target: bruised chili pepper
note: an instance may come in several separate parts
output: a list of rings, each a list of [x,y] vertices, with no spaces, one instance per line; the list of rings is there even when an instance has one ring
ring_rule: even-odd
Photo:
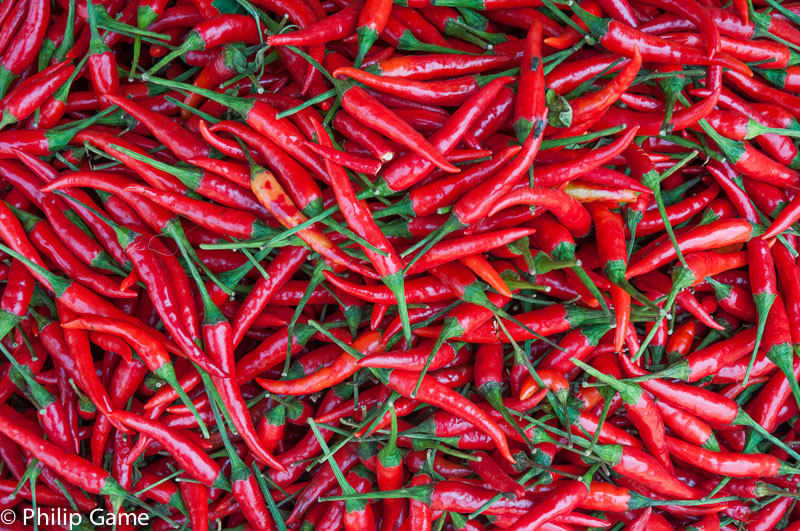
[[[261,203],[287,228],[302,224],[308,220],[285,195],[282,188],[273,175],[263,168],[256,166],[251,169],[251,187],[254,193]],[[298,236],[306,242],[310,247],[335,264],[349,268],[365,276],[374,277],[373,273],[356,262],[337,247],[320,231],[313,226],[298,231]]]

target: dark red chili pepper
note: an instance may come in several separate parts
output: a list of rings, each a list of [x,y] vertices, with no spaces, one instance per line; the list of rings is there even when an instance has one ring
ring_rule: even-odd
[[[678,225],[689,220],[695,215],[709,205],[714,198],[719,194],[719,187],[714,184],[680,202],[665,207],[667,218],[671,224]],[[657,210],[652,210],[645,213],[636,228],[636,235],[646,236],[657,233],[664,229],[664,221],[660,214]]]

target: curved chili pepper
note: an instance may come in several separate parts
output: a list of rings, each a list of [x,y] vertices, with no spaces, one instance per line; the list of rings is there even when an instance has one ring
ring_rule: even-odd
[[[270,35],[267,40],[268,44],[275,46],[306,46],[325,43],[342,38],[351,34],[356,30],[359,13],[364,5],[360,1],[351,3],[344,9],[317,22],[299,30],[279,35]]]
[[[52,443],[44,440],[36,433],[26,427],[26,420],[7,405],[3,404],[0,408],[0,431],[17,444],[29,451],[38,459],[58,473],[71,484],[91,493],[125,497],[127,494],[108,472],[78,456],[62,450]]]
[[[545,524],[556,517],[571,512],[588,494],[588,486],[582,481],[573,481],[566,482],[558,487],[555,492],[541,500],[538,506],[530,511],[509,528],[515,531],[530,531],[541,528]]]
[[[210,153],[210,147],[200,137],[169,120],[163,120],[160,114],[149,111],[133,101],[115,94],[108,93],[105,97],[110,103],[120,107],[147,127],[156,138],[165,145],[182,160],[200,157],[207,157]]]
[[[759,231],[750,223],[744,220],[730,220],[724,219],[707,225],[695,227],[688,232],[676,237],[680,250],[685,253],[712,249],[735,243],[747,242]],[[677,257],[675,248],[670,245],[662,245],[627,268],[626,277],[631,278],[651,271],[669,262]]]
[[[422,382],[415,398],[420,401],[436,406],[460,416],[474,425],[493,439],[502,455],[513,464],[515,460],[511,455],[506,437],[495,421],[461,395],[438,383],[429,376],[423,376]],[[389,376],[387,385],[392,389],[407,398],[411,396],[417,384],[418,374],[406,371],[393,370]]]
[[[584,236],[589,232],[591,225],[589,213],[581,204],[560,190],[537,188],[521,188],[516,189],[501,197],[495,202],[489,215],[494,215],[499,211],[514,205],[523,204],[544,206],[577,238]]]
[[[28,0],[26,15],[22,26],[16,33],[3,52],[0,61],[0,96],[5,96],[12,81],[21,74],[34,62],[41,47],[47,30],[50,16],[50,3],[42,0]]]
[[[671,454],[704,470],[714,470],[727,476],[734,477],[768,477],[793,473],[792,468],[768,454],[741,454],[730,452],[713,452],[668,436],[667,443]]]
[[[262,168],[256,167],[252,168],[251,187],[254,193],[264,207],[274,215],[280,223],[289,228],[307,221],[307,217],[303,215],[284,193],[283,189],[271,173]],[[310,247],[335,264],[351,269],[365,276],[374,278],[375,274],[363,267],[333,244],[324,234],[313,226],[297,231],[298,236],[306,242]]]
[[[399,315],[404,321],[403,326],[406,339],[410,341],[410,330],[408,322],[408,315],[404,293],[404,282],[402,278],[404,265],[402,261],[383,233],[374,221],[368,208],[364,202],[358,200],[347,175],[342,168],[326,159],[326,164],[337,201],[341,211],[349,225],[361,236],[385,254],[385,257],[364,246],[364,251],[385,284],[395,294]],[[332,143],[321,125],[315,123],[318,138],[322,144],[330,147]]]
[[[333,386],[353,375],[358,369],[357,359],[347,352],[343,352],[330,366],[321,369],[310,375],[294,380],[277,380],[257,379],[258,384],[273,393],[292,395],[298,395],[309,394]],[[353,342],[353,348],[365,355],[381,349],[379,340],[381,335],[376,332],[368,332],[363,334]]]
[[[135,430],[156,440],[169,451],[187,473],[206,486],[217,488],[230,489],[230,484],[217,463],[210,458],[206,453],[187,437],[178,431],[166,427],[160,422],[148,419],[127,411],[117,410],[110,416],[114,419]]]
[[[443,241],[435,245],[420,259],[419,254],[412,257],[412,264],[405,269],[408,274],[413,274],[423,272],[433,267],[455,260],[460,256],[485,252],[507,244],[533,234],[535,229],[518,228],[520,229],[506,229],[490,233],[486,233]]]
[[[428,141],[441,153],[446,154],[454,148],[504,86],[511,81],[511,77],[501,77],[490,82],[471,97],[446,121],[444,125],[429,137]],[[388,188],[387,193],[407,189],[427,176],[433,169],[433,164],[429,161],[421,160],[422,156],[416,153],[411,153],[400,158],[387,167],[382,176]],[[383,182],[375,183],[380,187]]]
[[[689,220],[695,215],[709,205],[714,198],[719,194],[719,187],[715,184],[679,202],[665,207],[667,218],[671,224],[678,225]],[[657,210],[646,212],[637,226],[636,231],[636,235],[646,236],[660,232],[664,227],[664,221],[660,214]]]
[[[730,58],[725,58],[723,54],[710,58],[698,49],[672,42],[640,31],[615,20],[599,18],[578,7],[573,9],[580,15],[592,34],[604,48],[612,52],[632,58],[634,47],[638,48],[644,62],[655,62],[661,64],[689,64],[725,66],[745,75],[750,75],[750,69],[740,61]]]
[[[156,72],[175,58],[187,52],[194,50],[206,50],[232,42],[242,41],[249,45],[259,44],[262,34],[257,23],[251,16],[236,14],[221,14],[217,13],[196,24],[184,40],[182,44],[163,57],[157,64],[153,65],[147,73],[148,76]]]

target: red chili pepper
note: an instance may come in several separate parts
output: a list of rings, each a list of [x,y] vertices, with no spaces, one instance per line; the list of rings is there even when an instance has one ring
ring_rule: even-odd
[[[793,473],[792,468],[768,454],[741,454],[729,452],[713,452],[693,445],[668,436],[667,443],[671,454],[704,470],[713,470],[726,476],[735,477],[769,477]]]
[[[309,394],[335,385],[346,379],[358,370],[357,359],[347,352],[343,352],[330,366],[321,369],[310,375],[294,380],[277,380],[257,379],[258,383],[267,390],[273,393],[295,395]],[[363,353],[370,353],[381,349],[379,340],[381,335],[376,332],[368,332],[363,334],[353,342],[353,349]]]
[[[28,0],[26,15],[21,27],[16,33],[3,52],[0,61],[0,97],[5,96],[12,81],[26,70],[35,60],[42,44],[47,30],[50,17],[50,3],[42,0]]]
[[[742,220],[728,220],[724,219],[710,224],[696,227],[687,232],[676,237],[681,252],[686,253],[717,248],[736,243],[746,242],[753,237],[755,230],[749,222]],[[627,268],[626,277],[631,278],[648,272],[668,263],[678,256],[673,245],[662,245]]]
[[[209,156],[210,148],[202,139],[180,126],[169,120],[163,120],[159,114],[149,111],[132,101],[114,94],[107,94],[106,98],[111,103],[118,106],[134,117],[147,127],[157,139],[165,145],[182,160]]]
[[[209,503],[208,488],[204,485],[200,483],[190,482],[179,482],[180,494],[188,513],[189,521],[193,529],[196,528],[203,530],[208,530],[208,523]]]
[[[159,422],[142,417],[133,413],[117,409],[110,417],[135,430],[156,440],[169,451],[187,473],[203,484],[209,487],[229,489],[230,485],[217,463],[212,460],[207,454],[186,436],[175,430],[166,427]]]
[[[151,75],[179,56],[190,51],[211,49],[232,42],[242,41],[249,45],[258,44],[262,36],[257,23],[253,18],[247,15],[231,14],[221,14],[217,13],[203,15],[205,20],[196,24],[193,29],[184,40],[182,44],[163,57],[159,62],[150,68],[147,75]],[[215,12],[217,8],[212,8]]]
[[[108,277],[97,273],[78,259],[61,241],[51,226],[47,221],[20,210],[12,209],[20,220],[34,245],[60,268],[71,277],[85,284],[102,295],[110,297],[128,298],[137,297],[134,292],[119,289],[119,284]]]
[[[0,128],[21,121],[36,111],[66,80],[70,78],[75,71],[75,67],[64,61],[46,69],[25,80],[2,100],[2,120],[0,120]]]
[[[573,359],[573,362],[600,381],[609,385],[620,393],[627,412],[640,434],[647,449],[668,472],[673,470],[665,440],[664,422],[654,402],[641,387],[622,384],[617,380],[604,374],[588,365]]]
[[[683,409],[705,420],[718,424],[726,425],[734,422],[739,414],[738,406],[735,402],[720,395],[707,390],[678,383],[673,383],[658,379],[641,381],[642,387],[657,398],[669,404]],[[629,376],[635,377],[650,376],[646,371],[638,367],[625,356],[620,356],[619,360],[624,372]]]
[[[356,29],[359,15],[364,5],[361,1],[350,4],[342,10],[300,30],[279,35],[270,35],[267,40],[268,44],[275,46],[306,46],[326,43],[352,34]]]
[[[731,58],[725,58],[723,54],[711,57],[702,54],[698,49],[672,42],[655,36],[649,35],[615,20],[603,19],[595,16],[582,9],[578,6],[575,10],[583,19],[592,34],[604,48],[612,52],[629,57],[633,54],[634,48],[638,48],[644,62],[656,62],[662,64],[683,64],[718,65],[731,68],[746,75],[751,75],[749,68],[739,61]]]
[[[513,78],[507,77],[501,77],[490,82],[467,100],[445,123],[442,127],[429,137],[429,141],[439,152],[446,154],[454,148],[500,91]],[[387,167],[383,175],[383,179],[388,188],[387,193],[407,189],[427,176],[434,169],[432,162],[421,160],[422,156],[413,152],[402,157]]]
[[[26,419],[3,403],[0,407],[0,431],[43,463],[54,470],[71,485],[75,485],[88,492],[114,496],[126,496],[127,494],[108,472],[78,456],[62,450],[52,443],[43,439],[28,427]]]
[[[662,415],[665,425],[683,440],[710,450],[719,451],[719,447],[711,427],[700,419],[678,408],[672,406],[661,401],[655,402]]]
[[[281,224],[288,228],[299,225],[308,219],[286,196],[283,189],[271,173],[262,168],[256,167],[252,169],[251,186],[255,195],[268,211],[276,217]],[[368,277],[375,277],[373,273],[356,262],[338,248],[320,231],[313,226],[297,231],[298,236],[306,242],[310,247],[335,264],[350,269]]]
[[[588,496],[588,486],[582,481],[576,481],[572,480],[560,485],[555,492],[541,500],[537,507],[527,513],[510,527],[514,531],[530,531],[541,528],[545,524],[556,517],[568,513]]]
[[[590,231],[591,221],[588,211],[580,203],[563,192],[554,189],[526,188],[520,188],[512,191],[498,199],[494,204],[489,214],[491,216],[504,209],[518,204],[537,205],[547,208],[575,237],[585,236]]]
[[[665,207],[667,218],[671,224],[678,225],[689,220],[699,212],[709,205],[714,198],[719,194],[719,187],[715,183],[696,194],[692,195],[684,200],[669,206]],[[657,233],[664,229],[664,221],[660,214],[656,209],[645,213],[636,228],[636,235],[645,236]]]

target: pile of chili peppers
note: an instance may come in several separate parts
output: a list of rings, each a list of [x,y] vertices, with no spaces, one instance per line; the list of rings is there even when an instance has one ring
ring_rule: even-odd
[[[3,529],[354,531],[800,530],[800,264],[800,152],[800,4],[768,0],[275,0],[6,0],[0,3],[0,501]]]

